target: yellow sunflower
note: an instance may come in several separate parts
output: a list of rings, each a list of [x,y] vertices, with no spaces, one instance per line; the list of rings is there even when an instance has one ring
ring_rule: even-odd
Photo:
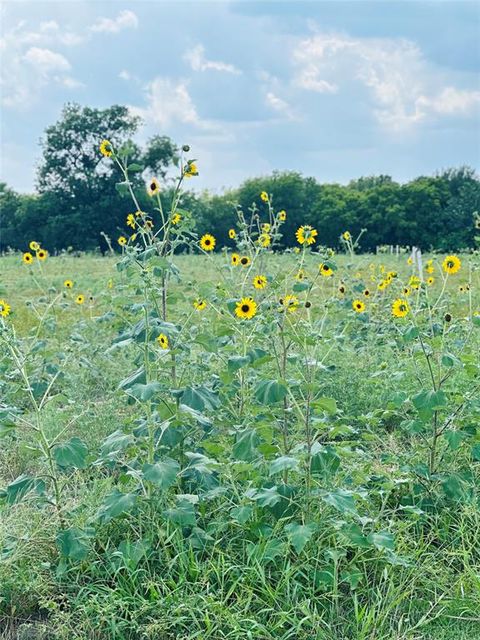
[[[389,283],[387,280],[383,279],[383,280],[379,282],[377,286],[378,290],[384,290],[388,287]]]
[[[305,279],[306,278],[306,274],[304,270],[302,269],[300,269],[295,276],[295,279],[299,281],[301,281]]]
[[[73,287],[73,281],[69,279],[68,279],[64,281],[64,287],[68,289],[72,289]]]
[[[40,248],[40,243],[39,243],[35,241],[32,241],[29,243],[29,247],[31,251],[38,251]]]
[[[302,225],[296,232],[296,238],[298,243],[302,245],[310,245],[316,242],[316,237],[318,234],[317,230],[313,229],[310,225]]]
[[[231,257],[231,265],[234,266],[238,266],[238,265],[240,261],[240,257],[237,253],[233,253]]]
[[[404,287],[403,292],[405,296],[409,296],[411,293],[411,289],[408,287]]]
[[[287,219],[287,215],[285,210],[282,210],[278,212],[278,218],[280,221],[284,221]]]
[[[345,241],[349,241],[351,239],[351,235],[349,231],[345,231],[344,233],[343,231],[342,237]]]
[[[119,245],[123,247],[124,246],[127,244],[127,240],[124,236],[120,236],[117,241]]]
[[[229,229],[228,234],[230,239],[235,239],[236,237],[236,233],[235,229]]]
[[[41,261],[45,261],[47,259],[48,255],[48,251],[43,249],[39,249],[36,253],[36,257]]]
[[[266,248],[270,246],[271,242],[271,236],[267,233],[262,233],[258,238],[258,242],[262,247]]]
[[[267,283],[267,278],[263,275],[258,275],[253,278],[253,286],[257,289],[262,289],[266,287]]]
[[[364,297],[368,298],[369,296],[370,298],[371,293],[369,289],[365,289],[363,292]]]
[[[299,301],[297,297],[293,295],[287,295],[286,297],[280,300],[280,304],[288,311],[291,312],[295,312],[297,309],[299,305]]]
[[[355,312],[359,313],[363,313],[365,311],[366,307],[365,303],[360,300],[357,299],[352,302],[352,306]]]
[[[262,232],[267,233],[270,231],[271,227],[272,226],[268,223],[262,223],[261,228]]]
[[[101,143],[99,147],[101,154],[106,157],[110,157],[112,154],[113,148],[111,142],[108,140],[104,139]]]
[[[205,309],[207,305],[207,302],[203,299],[196,299],[193,304],[194,308],[199,311],[201,311]]]
[[[208,252],[214,250],[216,242],[216,239],[210,234],[205,234],[201,237],[200,242],[200,246],[203,250]]]
[[[160,185],[158,179],[154,177],[149,181],[147,188],[147,192],[150,197],[154,196],[160,192]]]
[[[85,296],[81,294],[79,294],[75,299],[76,304],[81,305],[83,304],[85,300]]]
[[[340,284],[338,288],[338,292],[342,295],[345,294],[346,290],[346,288],[344,284]]]
[[[31,264],[33,261],[33,257],[31,253],[27,252],[25,252],[22,257],[23,262],[26,264]]]
[[[251,262],[250,258],[247,256],[241,256],[239,260],[239,263],[244,267],[249,266]]]
[[[455,274],[460,270],[461,266],[461,260],[455,255],[448,255],[444,260],[442,264],[443,269],[446,273],[451,274]]]
[[[429,287],[430,286],[434,284],[434,277],[430,276],[432,277],[427,278],[426,283]]]
[[[0,316],[2,317],[6,317],[10,314],[11,310],[11,306],[4,300],[0,298]]]
[[[407,300],[403,299],[396,299],[392,305],[392,315],[398,318],[403,318],[408,314],[410,309]]]
[[[134,229],[136,225],[135,215],[131,213],[127,215],[126,222],[127,226],[128,226]]]
[[[261,200],[265,202],[268,202],[269,198],[268,193],[264,191],[262,191],[260,195]]]
[[[409,284],[412,289],[417,290],[420,288],[421,282],[420,278],[416,276],[411,276],[410,281],[409,279]]]
[[[179,213],[175,213],[172,217],[172,219],[171,221],[173,225],[177,225],[181,220],[181,216]]]
[[[333,271],[328,265],[328,264],[321,263],[319,266],[320,274],[324,277],[329,277],[333,275]]]
[[[198,176],[198,170],[197,165],[193,162],[189,162],[186,166],[184,171],[184,175],[186,178],[190,178],[196,176]]]
[[[164,334],[160,334],[157,338],[157,342],[158,342],[161,348],[165,350],[169,348],[169,342],[168,337]]]
[[[253,298],[249,297],[245,297],[238,301],[235,309],[235,313],[238,318],[245,319],[249,319],[253,318],[256,314],[257,309],[257,305]]]

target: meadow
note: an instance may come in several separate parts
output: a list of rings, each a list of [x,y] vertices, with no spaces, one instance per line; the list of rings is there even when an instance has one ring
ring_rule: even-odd
[[[170,211],[162,209],[155,180],[148,185],[153,211],[132,210],[115,256],[50,254],[34,243],[24,253],[0,257],[0,631],[3,639],[77,639],[446,640],[480,638],[479,468],[480,464],[480,261],[477,253],[412,256],[405,252],[377,256],[358,253],[358,241],[346,229],[335,252],[321,245],[322,230],[304,226],[296,233],[297,248],[281,253],[274,250],[288,212],[277,211],[267,192],[249,212],[241,211],[231,237],[238,246],[234,252],[216,247],[215,230],[199,239],[187,211],[181,209],[181,183],[197,170],[193,161],[184,162]],[[118,164],[124,175],[119,188],[133,196],[127,166],[118,153]]]

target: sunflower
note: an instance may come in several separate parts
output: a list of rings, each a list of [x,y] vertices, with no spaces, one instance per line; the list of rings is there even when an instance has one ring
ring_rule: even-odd
[[[267,278],[263,275],[258,275],[253,278],[253,286],[257,289],[262,289],[266,287],[267,283]]]
[[[310,245],[316,242],[315,238],[318,234],[317,230],[313,229],[310,225],[302,225],[296,232],[296,238],[299,244],[304,245]]]
[[[184,175],[186,178],[190,178],[196,176],[198,176],[198,170],[197,165],[193,162],[189,162],[186,166],[184,171]]]
[[[433,285],[434,283],[434,277],[430,276],[432,277],[430,277],[426,280],[426,284],[429,286]]]
[[[360,300],[357,299],[352,302],[352,306],[355,312],[359,313],[363,313],[365,311],[366,307],[365,303]]]
[[[278,219],[283,222],[284,221],[287,219],[287,215],[285,210],[282,210],[278,212]]]
[[[201,311],[205,309],[207,305],[207,302],[203,299],[196,299],[193,304],[194,308],[199,311]]]
[[[31,253],[27,252],[25,252],[22,257],[23,262],[26,264],[31,264],[33,261],[33,257]]]
[[[262,223],[261,228],[262,232],[267,233],[270,231],[271,227],[272,226],[268,223]]]
[[[75,299],[76,304],[81,305],[83,304],[85,300],[85,296],[81,294],[79,294]]]
[[[231,265],[234,266],[238,266],[238,265],[240,261],[240,257],[237,253],[233,253],[231,257]]]
[[[435,273],[434,272],[434,266],[431,264],[427,264],[426,268],[426,272],[429,274]]]
[[[229,229],[228,234],[230,239],[235,239],[236,237],[236,233],[235,229]]]
[[[384,279],[380,281],[377,286],[378,290],[385,290],[388,286],[390,283],[386,280]]]
[[[349,231],[345,231],[344,233],[343,231],[342,237],[345,241],[349,241],[351,239],[351,235]]]
[[[307,300],[305,303],[305,308],[309,308],[313,305],[312,304],[311,302]]]
[[[247,256],[242,256],[239,261],[241,265],[242,266],[244,267],[249,266],[251,261],[249,257]]]
[[[333,270],[327,265],[329,264],[320,263],[319,268],[321,275],[325,277],[329,277],[333,275]]]
[[[43,249],[39,249],[36,254],[37,259],[41,260],[39,261],[44,261],[47,259],[48,255],[48,251]]]
[[[295,312],[297,309],[299,305],[299,301],[297,297],[293,295],[287,295],[285,298],[280,300],[280,302],[285,309],[290,312]]]
[[[169,348],[169,342],[168,338],[165,334],[161,333],[157,338],[157,341],[159,344],[161,348],[165,350]]]
[[[295,278],[297,281],[301,281],[305,279],[306,278],[306,274],[304,270],[302,269],[300,269],[297,273],[295,277]]]
[[[10,314],[11,308],[11,307],[5,300],[1,299],[0,300],[0,316],[2,317],[6,317]]]
[[[344,284],[342,284],[338,287],[338,291],[341,295],[345,294],[346,290],[346,288]]]
[[[124,236],[120,236],[117,241],[119,245],[123,247],[124,246],[127,244],[127,240]]]
[[[396,299],[392,305],[392,315],[398,318],[403,318],[408,314],[410,309],[407,300],[401,299]]]
[[[203,250],[208,252],[214,250],[216,242],[216,240],[212,235],[208,234],[205,234],[201,237],[200,242],[200,246]]]
[[[413,266],[413,258],[411,257],[410,256],[407,260],[407,264],[411,266],[412,264]]]
[[[134,214],[131,213],[127,215],[126,222],[127,226],[131,227],[131,228],[135,229],[136,223]]]
[[[412,289],[417,290],[420,288],[421,282],[420,278],[416,276],[411,276],[410,281],[409,279],[409,284]]]
[[[181,216],[179,213],[175,213],[172,217],[171,221],[173,225],[177,225],[181,220]]]
[[[398,275],[397,272],[393,271],[389,271],[387,274],[387,276],[390,280],[391,279],[397,278]]]
[[[245,297],[238,301],[235,309],[235,313],[238,318],[245,319],[250,319],[254,317],[257,309],[257,305],[253,298],[249,297]]]
[[[113,150],[111,142],[108,140],[104,139],[101,143],[99,147],[101,154],[105,157],[110,157],[112,154]]]
[[[451,322],[452,318],[452,316],[451,314],[447,312],[444,316],[444,321],[448,323]]]
[[[68,289],[72,289],[73,287],[73,281],[69,279],[68,279],[64,281],[64,287]]]
[[[160,185],[158,179],[154,177],[149,181],[147,188],[147,192],[150,197],[154,196],[160,192]]]
[[[262,191],[260,195],[261,200],[265,202],[268,202],[269,198],[268,193],[264,191]]]
[[[145,229],[151,230],[154,226],[154,224],[152,220],[145,220],[145,224],[144,225]]]
[[[365,289],[363,292],[364,297],[370,297],[371,293],[369,289]]]
[[[404,287],[403,290],[403,292],[405,296],[409,296],[411,292],[411,289],[408,287]]]
[[[448,255],[444,260],[442,264],[443,269],[446,273],[451,274],[455,274],[460,270],[461,266],[461,262],[459,258],[455,255]]]
[[[40,243],[39,243],[35,241],[32,241],[29,243],[29,247],[31,251],[38,251],[40,248]]]
[[[459,293],[464,293],[465,291],[465,287],[462,285],[461,284],[458,288]]]
[[[266,248],[270,246],[271,242],[271,236],[267,233],[263,233],[258,237],[258,242],[262,247]]]

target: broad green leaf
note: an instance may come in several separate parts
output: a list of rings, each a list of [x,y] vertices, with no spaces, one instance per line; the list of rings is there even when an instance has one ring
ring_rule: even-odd
[[[388,549],[392,551],[394,550],[395,546],[394,538],[393,534],[385,531],[381,531],[376,533],[372,533],[367,536],[367,540],[372,544],[379,549]]]
[[[115,565],[118,567],[122,565],[131,569],[135,569],[141,560],[146,554],[150,547],[147,541],[143,540],[138,540],[134,541],[128,540],[124,540],[120,544],[117,550],[112,555]]]
[[[362,529],[359,525],[354,523],[346,524],[341,528],[341,533],[354,545],[361,548],[367,548],[371,546],[371,544],[367,538],[363,533]]]
[[[129,165],[128,166],[128,171],[135,172],[140,172],[144,170],[144,166],[141,165],[137,163],[133,163]]]
[[[179,526],[194,526],[196,523],[195,509],[193,504],[187,500],[180,500],[176,507],[164,511],[164,515],[167,520]]]
[[[138,400],[142,402],[147,402],[157,393],[162,389],[162,385],[158,382],[154,381],[147,384],[143,384],[139,383],[133,385],[128,388],[128,394],[132,396]]]
[[[56,445],[53,450],[53,455],[56,462],[59,467],[72,467],[76,469],[83,469],[87,467],[86,460],[88,452],[87,446],[79,437],[72,437],[69,441],[62,443]]]
[[[94,534],[94,530],[90,528],[86,529],[82,529],[73,527],[72,528],[60,530],[57,534],[56,539],[56,543],[62,556],[78,561],[82,560],[87,556],[91,546],[91,540]]]
[[[232,449],[232,455],[236,460],[251,461],[258,457],[259,454],[256,448],[260,442],[260,439],[254,429],[246,429],[243,431],[238,433],[236,441]]]
[[[320,446],[316,447],[311,459],[311,472],[316,475],[320,475],[327,479],[333,476],[340,466],[340,457],[332,446]]]
[[[253,509],[251,505],[244,505],[246,506],[235,507],[230,510],[230,514],[232,518],[242,525],[246,523],[251,517],[253,513]]]
[[[297,469],[298,467],[298,461],[296,458],[289,456],[281,456],[271,462],[269,469],[269,476],[271,476],[282,472],[286,470]]]
[[[143,475],[146,480],[154,484],[162,489],[167,489],[176,482],[176,477],[180,470],[180,466],[176,461],[169,458],[166,458],[153,464],[143,464]]]
[[[282,498],[278,491],[276,486],[270,488],[252,489],[247,491],[245,495],[254,501],[258,502],[259,506],[264,507],[272,507],[276,505]]]
[[[0,498],[4,497],[7,503],[12,504],[23,499],[28,494],[32,492],[40,495],[44,493],[45,489],[45,484],[43,480],[26,475],[21,475],[13,481],[4,489],[0,491]]]
[[[101,446],[100,451],[101,458],[113,458],[126,449],[131,444],[135,441],[131,434],[126,434],[119,430],[117,430],[108,436]]]
[[[249,364],[251,359],[247,356],[231,356],[228,360],[228,370],[232,373]]]
[[[295,523],[292,523],[286,526],[286,530],[290,541],[298,554],[302,551],[315,532],[317,527],[314,523],[303,525]]]
[[[332,398],[326,397],[322,397],[318,399],[313,403],[315,408],[321,409],[330,414],[335,414],[337,411],[337,407],[336,400]]]
[[[204,386],[194,387],[190,386],[185,388],[181,398],[182,404],[188,406],[197,411],[202,412],[206,410],[210,410],[212,411],[216,409],[221,405],[218,396],[213,392]]]
[[[137,501],[137,495],[130,493],[123,493],[115,489],[107,495],[97,514],[97,518],[101,521],[105,523],[133,509]]]
[[[426,411],[430,412],[442,409],[447,406],[447,398],[445,393],[441,390],[435,391],[432,390],[428,391],[422,391],[414,396],[412,400],[414,407],[420,412]]]
[[[282,383],[275,380],[264,380],[259,383],[256,388],[254,393],[256,398],[260,403],[268,405],[281,401],[287,394],[287,387]]]
[[[269,538],[271,539],[263,540],[256,544],[248,543],[247,547],[247,551],[250,558],[255,560],[262,564],[272,562],[277,558],[283,556],[285,552],[285,544],[281,539]]]
[[[342,489],[337,490],[326,494],[322,496],[322,499],[328,504],[332,506],[336,509],[342,513],[346,513],[357,514],[355,502],[354,497],[349,491]]]

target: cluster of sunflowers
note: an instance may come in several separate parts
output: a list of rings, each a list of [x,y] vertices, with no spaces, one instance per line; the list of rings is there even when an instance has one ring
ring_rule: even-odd
[[[48,251],[42,248],[39,242],[35,241],[31,241],[29,244],[29,251],[24,252],[22,258],[23,262],[28,265],[31,265],[36,259],[42,262],[46,260],[48,256]]]

